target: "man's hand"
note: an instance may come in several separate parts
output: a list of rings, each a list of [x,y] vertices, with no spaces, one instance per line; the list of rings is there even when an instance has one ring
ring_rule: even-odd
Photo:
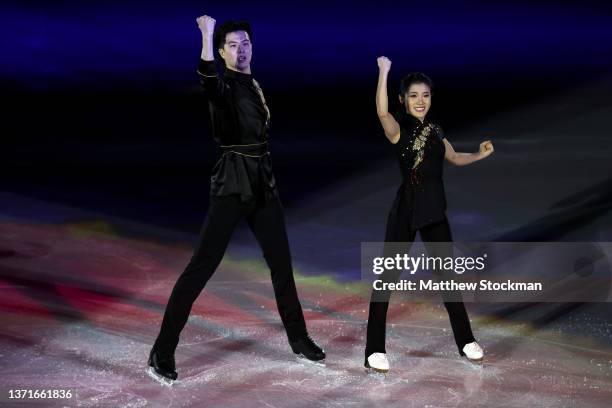
[[[382,72],[388,73],[391,67],[391,62],[387,57],[383,56],[377,58],[377,61],[379,69]]]
[[[216,21],[216,20],[209,16],[205,15],[196,19],[199,28],[204,36],[210,36],[214,33],[214,29]]]

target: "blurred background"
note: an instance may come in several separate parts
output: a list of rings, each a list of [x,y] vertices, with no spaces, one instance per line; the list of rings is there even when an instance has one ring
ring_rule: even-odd
[[[201,95],[195,72],[202,41],[194,18],[206,13],[221,22],[227,19],[249,19],[254,31],[253,73],[264,89],[272,114],[272,158],[284,206],[315,216],[327,206],[359,206],[357,219],[344,218],[346,228],[372,218],[371,240],[382,239],[384,220],[400,178],[392,151],[378,124],[374,102],[377,73],[376,56],[387,55],[393,62],[389,86],[390,100],[395,102],[401,76],[412,71],[426,72],[436,84],[432,112],[457,150],[475,151],[482,139],[493,139],[498,156],[466,168],[448,170],[447,185],[450,208],[497,219],[476,235],[496,238],[552,212],[550,206],[574,194],[595,201],[598,210],[587,215],[601,217],[610,207],[609,137],[608,118],[612,110],[609,98],[612,69],[612,6],[603,1],[507,1],[364,2],[316,1],[302,2],[199,2],[129,1],[79,2],[7,1],[0,5],[2,113],[3,155],[2,190],[192,233],[198,232],[208,204],[209,174],[219,154],[211,136],[206,102]],[[380,209],[359,205],[354,200],[363,199],[364,191],[379,192]],[[583,231],[576,239],[611,239],[607,229]],[[464,214],[472,224],[479,216]],[[462,238],[473,238],[473,226]]]

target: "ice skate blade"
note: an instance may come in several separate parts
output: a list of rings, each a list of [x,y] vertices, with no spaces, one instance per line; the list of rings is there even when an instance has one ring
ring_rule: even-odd
[[[301,353],[296,356],[296,360],[301,363],[302,362],[303,362],[319,367],[326,367],[325,363],[325,359],[324,359],[317,361],[311,360],[307,358],[302,354]]]
[[[389,371],[389,369],[380,369],[372,367],[368,364],[366,362],[365,369],[367,373],[378,374],[385,374],[386,377],[386,375]]]
[[[147,371],[148,376],[152,378],[154,380],[162,385],[169,387],[173,387],[171,386],[177,381],[175,380],[171,380],[157,374],[152,367],[149,367]]]
[[[480,367],[484,366],[484,357],[480,359],[471,359],[466,356],[463,356],[463,359],[468,362],[472,365],[475,366]]]

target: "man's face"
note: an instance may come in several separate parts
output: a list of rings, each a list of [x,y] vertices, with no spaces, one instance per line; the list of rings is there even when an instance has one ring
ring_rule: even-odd
[[[404,97],[404,101],[401,97],[400,100],[405,106],[406,112],[422,121],[429,111],[431,104],[431,92],[429,86],[423,83],[412,83],[410,86]]]
[[[219,53],[225,62],[226,67],[233,70],[242,71],[248,68],[250,65],[252,54],[252,48],[250,39],[248,33],[245,31],[235,31],[227,34],[223,48],[219,49]]]

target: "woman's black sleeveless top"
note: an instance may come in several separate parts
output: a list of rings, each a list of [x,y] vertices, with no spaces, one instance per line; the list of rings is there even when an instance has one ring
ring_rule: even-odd
[[[409,226],[411,230],[416,230],[422,227],[444,219],[446,215],[446,201],[443,180],[443,165],[445,153],[445,146],[442,140],[444,136],[442,128],[426,119],[423,123],[408,113],[403,112],[394,115],[400,127],[400,139],[394,146],[399,163],[403,181],[398,191],[394,208],[400,205],[409,212]]]

